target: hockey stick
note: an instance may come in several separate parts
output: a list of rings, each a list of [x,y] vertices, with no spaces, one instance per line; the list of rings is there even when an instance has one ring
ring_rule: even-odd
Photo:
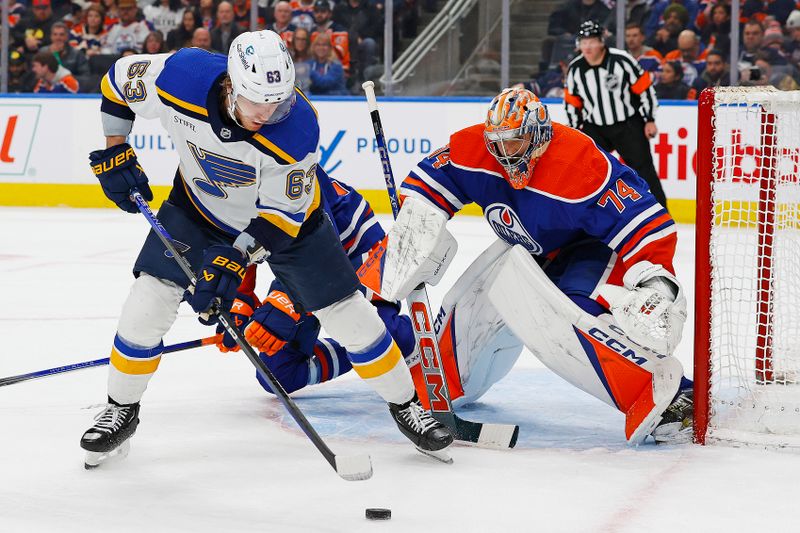
[[[235,326],[232,318],[227,310],[221,308],[217,303],[211,308],[222,326],[235,341],[260,374],[269,384],[276,396],[330,465],[343,479],[352,481],[369,479],[372,475],[372,465],[369,455],[343,456],[334,454],[323,440],[269,369]],[[178,251],[171,237],[152,211],[147,201],[143,198],[138,190],[132,189],[131,198],[148,221],[155,232],[189,280],[192,287],[196,285],[196,277],[185,257]]]
[[[515,425],[481,423],[465,420],[454,413],[446,380],[442,369],[437,337],[434,330],[429,300],[426,287],[424,283],[413,290],[406,299],[409,308],[417,342],[420,349],[420,362],[426,384],[431,412],[434,417],[452,430],[457,440],[474,443],[482,446],[496,448],[513,448],[518,438],[519,427]],[[373,81],[367,81],[362,84],[366,96],[392,210],[394,218],[398,216],[400,205],[376,100]]]
[[[62,373],[105,365],[109,363],[109,358],[103,358],[42,370],[4,378],[0,378],[0,387],[30,380]],[[222,338],[222,334],[165,346],[162,353],[171,353],[208,345],[217,343]]]

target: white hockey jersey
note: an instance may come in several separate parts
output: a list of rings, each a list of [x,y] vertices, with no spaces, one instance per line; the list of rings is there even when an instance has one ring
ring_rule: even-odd
[[[186,48],[172,55],[167,54],[130,56],[117,61],[102,80],[102,112],[119,119],[132,120],[137,116],[158,118],[171,137],[179,156],[180,183],[194,207],[207,221],[226,233],[235,236],[247,227],[253,218],[262,217],[290,237],[296,237],[303,222],[321,203],[316,174],[319,133],[316,111],[300,91],[288,117],[277,124],[265,125],[255,134],[222,120],[220,108],[220,83],[226,71],[227,57],[195,48]]]

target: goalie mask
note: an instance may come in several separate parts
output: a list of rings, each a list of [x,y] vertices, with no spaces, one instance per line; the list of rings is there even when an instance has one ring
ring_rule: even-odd
[[[246,32],[238,36],[231,44],[228,56],[227,68],[231,83],[231,89],[228,97],[227,106],[229,115],[241,126],[235,112],[238,108],[240,115],[249,119],[270,124],[274,124],[286,118],[295,102],[296,94],[294,89],[295,77],[295,68],[285,44],[277,33],[267,30],[252,32]]]
[[[494,98],[490,105],[485,124],[484,138],[487,149],[505,169],[508,183],[515,189],[523,189],[529,184],[536,163],[546,150],[552,138],[552,126],[548,110],[530,90],[515,88],[507,88]]]

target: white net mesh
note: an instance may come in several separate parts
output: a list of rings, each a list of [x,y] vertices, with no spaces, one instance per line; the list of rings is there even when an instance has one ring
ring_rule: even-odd
[[[708,439],[781,446],[800,446],[800,185],[797,180],[800,167],[800,92],[736,89],[720,90],[715,99],[713,153],[711,256],[711,410]]]

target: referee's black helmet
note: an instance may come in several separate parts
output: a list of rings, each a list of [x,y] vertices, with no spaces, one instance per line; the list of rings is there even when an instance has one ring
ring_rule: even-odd
[[[588,20],[581,23],[576,38],[578,41],[584,38],[590,38],[595,37],[603,41],[604,28],[597,22],[593,20]]]

